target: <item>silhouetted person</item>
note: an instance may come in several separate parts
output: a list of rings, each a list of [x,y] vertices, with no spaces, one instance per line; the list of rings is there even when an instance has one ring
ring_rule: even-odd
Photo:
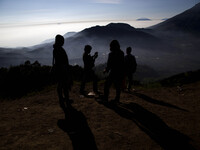
[[[96,53],[92,56],[91,57],[90,53],[92,49],[93,48],[89,45],[86,45],[84,49],[83,59],[84,65],[84,70],[81,84],[80,89],[80,94],[85,95],[85,85],[88,79],[92,79],[93,81],[93,92],[96,93],[98,92],[97,85],[97,77],[94,72],[93,68],[94,66],[95,60],[98,56],[98,52],[94,52]]]
[[[125,57],[125,74],[128,79],[128,87],[126,87],[128,90],[130,92],[132,84],[133,84],[133,73],[135,73],[137,65],[136,61],[135,56],[131,54],[132,48],[130,47],[129,46],[126,50],[127,55]]]
[[[63,46],[64,42],[64,37],[60,35],[56,35],[55,39],[55,43],[53,46],[54,50],[53,51],[53,66],[55,69],[55,73],[56,79],[58,83],[57,90],[60,106],[63,110],[65,113],[67,105],[69,102],[69,91],[71,84],[70,86],[69,71],[69,66],[68,57],[65,51],[62,46]]]
[[[110,44],[110,52],[108,57],[107,66],[105,70],[104,69],[104,73],[110,71],[109,75],[106,80],[105,82],[104,89],[104,100],[107,101],[108,101],[109,92],[109,88],[110,88],[113,82],[116,88],[116,96],[114,100],[114,102],[119,102],[121,90],[121,87],[124,75],[124,52],[120,49],[120,45],[118,41],[117,40],[113,40]]]

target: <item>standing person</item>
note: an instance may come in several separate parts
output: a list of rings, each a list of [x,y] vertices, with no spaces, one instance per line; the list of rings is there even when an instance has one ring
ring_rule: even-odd
[[[126,50],[127,55],[125,57],[125,74],[128,79],[128,84],[127,88],[129,93],[131,90],[131,89],[133,82],[133,73],[135,73],[137,65],[136,61],[135,56],[131,54],[132,48],[130,47],[129,46]]]
[[[53,66],[55,70],[55,76],[58,83],[57,87],[57,91],[59,100],[60,106],[66,114],[66,108],[69,103],[69,91],[71,84],[70,86],[69,71],[69,66],[68,57],[65,51],[62,46],[63,46],[64,42],[64,37],[60,35],[56,35],[55,39],[55,43],[53,46]]]
[[[112,83],[114,83],[116,90],[116,96],[114,100],[114,102],[119,102],[121,90],[121,87],[124,75],[124,52],[120,49],[120,45],[118,41],[117,40],[113,40],[110,44],[110,52],[108,57],[107,66],[105,70],[104,69],[104,73],[107,72],[109,72],[109,76],[107,78],[105,82],[104,89],[104,100],[107,101],[108,101],[109,91],[110,86],[111,88]]]
[[[91,57],[90,53],[92,49],[93,48],[89,45],[85,45],[83,56],[84,68],[84,70],[81,84],[80,89],[80,93],[81,95],[85,95],[85,85],[88,79],[91,78],[92,78],[93,82],[93,91],[94,93],[98,93],[97,84],[97,77],[94,72],[93,68],[95,65],[94,66],[95,60],[98,56],[98,52],[94,52],[96,53],[92,56]]]

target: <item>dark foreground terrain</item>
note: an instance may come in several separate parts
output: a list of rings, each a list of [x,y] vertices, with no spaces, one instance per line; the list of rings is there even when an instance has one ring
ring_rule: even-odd
[[[134,87],[136,89],[132,94],[122,93],[121,98],[121,103],[116,105],[110,104],[103,104],[97,101],[93,98],[80,97],[78,93],[79,89],[79,83],[75,84],[70,94],[71,98],[74,102],[69,110],[70,118],[65,121],[65,116],[59,106],[56,91],[56,86],[53,86],[43,91],[37,93],[33,93],[28,96],[14,100],[0,100],[0,150],[15,149],[39,149],[66,150],[75,149],[124,150],[144,150],[151,149],[155,150],[166,149],[200,149],[200,98],[200,82],[190,84],[184,85],[181,87],[156,87],[152,88]],[[115,90],[111,89],[110,100],[114,97]],[[99,86],[104,87],[103,84]]]

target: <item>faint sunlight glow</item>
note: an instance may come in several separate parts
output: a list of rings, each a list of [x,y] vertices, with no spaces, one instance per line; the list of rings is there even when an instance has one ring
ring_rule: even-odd
[[[118,23],[120,22],[127,23],[136,28],[143,28],[151,26],[158,23],[162,21],[162,20],[143,21],[129,20],[123,20],[119,21],[113,20],[95,20],[97,21],[92,20],[94,21],[66,22],[53,22],[45,23],[29,24],[25,24],[15,25],[7,27],[5,26],[0,28],[0,36],[1,34],[0,43],[0,47],[24,47],[31,46],[42,43],[43,41],[54,38],[56,34],[60,34],[63,35],[68,32],[78,32],[85,29],[85,28],[89,28],[93,26],[98,26],[96,25],[104,26],[110,23],[111,22]]]
[[[99,25],[105,25],[105,23],[87,22],[85,22],[80,23],[62,23],[46,24],[30,25],[16,26],[6,27],[0,28],[0,36],[1,34],[0,43],[0,47],[24,47],[31,46],[42,43],[44,41],[48,39],[54,38],[57,34],[59,34],[63,35],[68,32],[73,32],[73,31],[77,32],[83,30],[84,28],[88,28],[92,26]]]
[[[0,30],[1,37],[0,42],[0,46],[7,47],[15,47],[28,46],[32,46],[38,44],[39,44],[44,41],[51,38],[54,38],[56,34],[62,34],[62,35],[75,29],[79,30],[80,28],[81,30],[80,25],[76,24],[56,24],[50,25],[46,24],[48,25],[43,25],[25,26],[18,26],[14,27],[4,28],[4,30]]]

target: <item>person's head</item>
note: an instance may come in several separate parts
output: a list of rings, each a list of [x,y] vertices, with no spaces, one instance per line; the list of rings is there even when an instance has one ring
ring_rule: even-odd
[[[56,35],[55,40],[55,45],[58,46],[63,46],[64,42],[64,37],[61,35]]]
[[[85,50],[85,53],[89,54],[91,51],[92,47],[89,45],[85,45],[84,52]]]
[[[126,49],[126,53],[129,54],[131,53],[132,49],[133,48],[129,47]]]
[[[120,45],[118,41],[117,40],[113,40],[112,42],[111,40],[110,47],[110,51],[116,51],[120,50]]]

